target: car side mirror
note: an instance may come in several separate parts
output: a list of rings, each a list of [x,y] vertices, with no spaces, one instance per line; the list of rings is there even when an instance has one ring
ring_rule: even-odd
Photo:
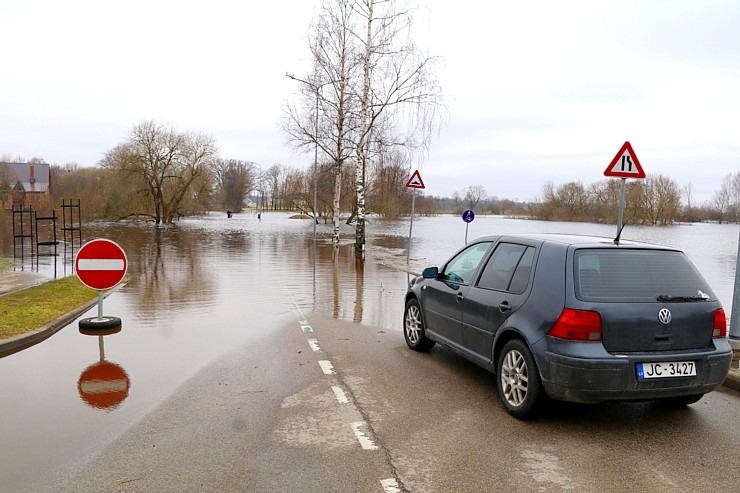
[[[422,273],[422,277],[426,279],[435,279],[438,277],[439,271],[438,267],[429,267],[424,269]]]

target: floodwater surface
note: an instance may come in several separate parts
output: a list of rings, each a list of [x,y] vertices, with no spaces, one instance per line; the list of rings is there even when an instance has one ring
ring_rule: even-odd
[[[362,324],[369,329],[400,333],[404,295],[410,272],[419,273],[424,266],[440,264],[465,242],[466,227],[468,238],[501,233],[544,232],[614,235],[616,226],[573,223],[556,223],[479,216],[468,226],[458,217],[415,218],[408,265],[409,221],[370,221],[366,261],[359,261],[354,254],[353,229],[343,224],[343,242],[337,251],[330,245],[331,225],[319,224],[317,243],[313,242],[311,221],[293,219],[283,213],[238,214],[231,218],[216,213],[184,220],[175,225],[156,228],[150,224],[98,224],[84,227],[83,241],[103,236],[119,243],[127,253],[129,266],[127,281],[104,301],[104,314],[122,318],[122,331],[104,337],[81,334],[76,321],[42,343],[0,360],[0,474],[4,491],[51,491],[56,481],[74,473],[85,461],[146,415],[188,379],[218,357],[294,316],[296,308]],[[684,249],[714,289],[730,314],[738,236],[738,225],[695,224],[686,226],[626,228],[622,238],[657,243]],[[56,271],[66,272],[70,267],[62,262]],[[83,316],[96,316],[96,307]],[[49,265],[40,271],[51,272]]]

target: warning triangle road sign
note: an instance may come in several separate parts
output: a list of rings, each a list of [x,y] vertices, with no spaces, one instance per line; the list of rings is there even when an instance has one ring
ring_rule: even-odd
[[[620,149],[604,172],[605,176],[613,177],[632,178],[645,178],[645,174],[630,143],[627,140]]]
[[[413,188],[424,189],[425,187],[418,170],[416,170],[408,181],[405,186],[409,188]]]

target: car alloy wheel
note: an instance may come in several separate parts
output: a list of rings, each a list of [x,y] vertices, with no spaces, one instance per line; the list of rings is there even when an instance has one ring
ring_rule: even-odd
[[[504,397],[510,405],[517,407],[521,406],[525,400],[528,386],[528,370],[525,359],[520,352],[515,350],[510,350],[505,356],[502,366],[502,375],[501,375]]]
[[[540,378],[532,355],[524,341],[515,339],[506,343],[501,353],[498,363],[498,389],[500,398],[507,411],[513,416],[519,418],[525,418],[531,416],[541,401],[542,388]]]
[[[408,340],[413,344],[417,344],[421,337],[422,324],[420,311],[417,306],[411,306],[407,311],[405,319],[405,329]]]
[[[404,316],[404,334],[407,345],[413,350],[424,351],[431,349],[435,344],[435,342],[426,337],[423,320],[420,308],[417,299],[410,299],[407,303]]]

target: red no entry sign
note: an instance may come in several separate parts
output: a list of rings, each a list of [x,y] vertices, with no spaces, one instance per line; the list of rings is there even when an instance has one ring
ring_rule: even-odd
[[[95,239],[82,246],[75,258],[75,270],[78,277],[83,284],[95,290],[105,290],[116,286],[123,278],[127,269],[127,258],[123,249],[115,242],[105,239]]]

